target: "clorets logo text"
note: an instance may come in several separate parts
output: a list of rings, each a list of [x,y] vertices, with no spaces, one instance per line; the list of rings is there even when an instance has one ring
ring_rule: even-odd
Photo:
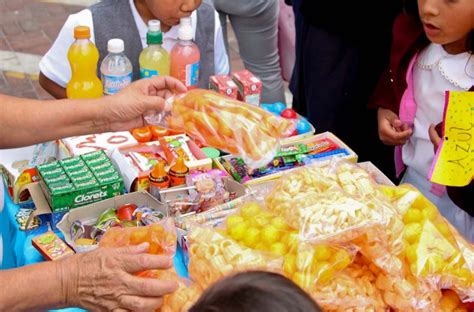
[[[105,191],[101,191],[101,192],[94,194],[90,195],[82,194],[77,196],[74,200],[75,203],[78,204],[85,202],[87,202],[93,200],[97,200],[103,198],[107,196],[107,192]]]

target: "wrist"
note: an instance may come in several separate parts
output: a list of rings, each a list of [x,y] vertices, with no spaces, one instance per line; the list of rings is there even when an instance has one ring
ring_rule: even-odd
[[[82,255],[78,254],[64,260],[55,262],[57,267],[56,271],[57,273],[57,277],[60,282],[60,290],[62,302],[62,306],[67,307],[74,306],[78,306],[79,302],[78,297],[78,289],[79,269],[78,264]]]

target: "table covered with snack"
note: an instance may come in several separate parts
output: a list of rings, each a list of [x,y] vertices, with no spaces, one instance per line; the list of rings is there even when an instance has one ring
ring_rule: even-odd
[[[391,309],[398,311],[468,311],[474,298],[474,247],[459,234],[421,193],[410,185],[395,186],[371,163],[357,163],[357,155],[343,142],[331,133],[315,133],[315,128],[303,118],[280,103],[254,106],[208,90],[194,90],[175,98],[170,111],[148,118],[149,126],[129,132],[109,133],[70,138],[2,154],[5,196],[1,219],[3,243],[3,268],[26,265],[47,259],[53,261],[77,252],[86,252],[95,248],[134,245],[148,241],[151,253],[175,256],[175,268],[168,270],[152,270],[139,273],[142,277],[179,280],[180,288],[174,293],[165,297],[163,311],[185,311],[207,287],[224,276],[244,270],[266,270],[284,275],[304,289],[327,311],[384,311]]]

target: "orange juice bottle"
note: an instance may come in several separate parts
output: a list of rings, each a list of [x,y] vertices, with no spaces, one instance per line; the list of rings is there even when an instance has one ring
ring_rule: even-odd
[[[170,55],[171,60],[170,69],[171,76],[179,80],[188,87],[189,90],[197,87],[199,76],[199,72],[200,52],[198,46],[192,41],[193,37],[193,31],[191,23],[191,19],[188,17],[186,18],[181,18],[178,33],[178,41],[173,48]]]
[[[102,96],[103,90],[102,84],[100,80],[97,76],[97,65],[99,58],[99,53],[95,45],[90,40],[90,29],[86,26],[78,26],[74,28],[74,35],[75,41],[70,47],[68,53],[68,58],[71,68],[72,74],[71,79],[68,84],[66,90],[68,98],[98,98]]]
[[[170,168],[169,172],[170,182],[170,186],[175,186],[182,185],[186,183],[186,177],[189,173],[189,169],[185,164],[183,156],[178,156],[178,157],[175,164]]]

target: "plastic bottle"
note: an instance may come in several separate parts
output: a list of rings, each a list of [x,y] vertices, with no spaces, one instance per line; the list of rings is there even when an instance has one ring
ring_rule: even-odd
[[[140,78],[149,78],[155,76],[168,76],[170,71],[170,62],[169,53],[161,46],[163,39],[163,35],[160,29],[160,21],[156,20],[151,20],[148,22],[147,43],[148,47],[144,48],[139,56],[140,74]]]
[[[99,58],[99,53],[95,45],[90,40],[90,29],[86,26],[78,26],[74,28],[74,36],[75,40],[68,50],[68,59],[71,67],[72,75],[66,89],[67,97],[70,98],[97,98],[101,97],[103,92],[102,88],[102,84],[100,80],[97,76],[97,66]]]
[[[156,199],[161,200],[160,191],[160,190],[168,188],[170,183],[170,180],[165,170],[163,161],[159,161],[153,168],[149,175],[150,187],[150,194],[156,198]]]
[[[124,55],[124,42],[120,39],[110,39],[107,47],[109,53],[102,62],[100,69],[104,95],[109,95],[114,94],[129,85],[132,81],[133,71],[131,61]]]
[[[191,19],[189,17],[180,19],[180,26],[178,32],[178,43],[173,48],[170,55],[171,61],[170,72],[171,70],[171,75],[182,82],[190,89],[196,88],[198,83],[199,75],[200,52],[198,46],[192,41],[193,37],[193,31],[191,23]]]
[[[170,186],[175,186],[182,185],[186,183],[186,177],[189,173],[189,168],[185,165],[183,156],[179,156],[177,159],[175,164],[170,168],[169,172],[170,182]]]

